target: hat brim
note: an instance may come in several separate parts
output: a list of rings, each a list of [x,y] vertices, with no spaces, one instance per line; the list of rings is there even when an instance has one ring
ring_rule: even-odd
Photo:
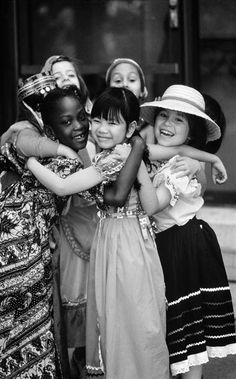
[[[205,113],[196,107],[188,103],[176,100],[155,100],[157,101],[148,102],[141,105],[141,116],[145,121],[154,126],[156,113],[157,109],[167,109],[181,112],[197,116],[206,120],[207,134],[207,142],[216,140],[221,137],[221,131],[219,126]]]

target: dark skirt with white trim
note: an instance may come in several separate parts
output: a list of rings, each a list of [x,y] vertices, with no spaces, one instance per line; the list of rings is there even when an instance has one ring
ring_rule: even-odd
[[[166,295],[168,303],[167,316],[167,340],[170,356],[170,362],[172,375],[187,372],[191,366],[200,365],[207,362],[210,357],[224,357],[230,354],[236,354],[236,342],[234,317],[231,294],[219,245],[215,233],[206,222],[194,218],[183,226],[174,226],[156,235],[156,242],[165,277],[166,289]]]

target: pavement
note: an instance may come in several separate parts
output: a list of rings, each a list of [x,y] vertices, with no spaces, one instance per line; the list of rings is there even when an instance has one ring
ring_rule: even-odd
[[[208,363],[203,366],[203,379],[236,379],[236,355],[231,355],[225,358],[217,358],[211,359]]]
[[[226,269],[231,290],[235,315],[236,318],[236,205],[225,205],[217,206],[204,205],[198,216],[205,220],[215,230],[222,252],[222,254]],[[203,366],[203,379],[236,379],[236,355],[230,355],[225,358],[217,358],[211,359],[208,363]]]

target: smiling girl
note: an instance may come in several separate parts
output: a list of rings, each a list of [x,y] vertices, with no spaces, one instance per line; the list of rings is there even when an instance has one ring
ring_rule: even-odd
[[[168,161],[158,162],[157,171],[154,175],[153,180],[157,196],[163,206],[163,210],[154,215],[156,226],[156,242],[164,273],[168,305],[167,314],[167,340],[170,356],[170,364],[172,375],[181,374],[181,378],[190,379],[200,379],[202,374],[202,364],[206,363],[210,357],[224,357],[230,354],[236,354],[236,341],[233,308],[231,294],[219,245],[215,233],[206,222],[197,218],[197,213],[202,207],[204,202],[201,193],[201,186],[195,177],[184,176],[180,178],[172,171],[179,159],[175,156]],[[196,90],[190,87],[182,85],[174,85],[167,88],[160,100],[147,103],[143,105],[143,113],[147,120],[153,126],[158,145],[150,147],[150,154],[152,158],[164,147],[180,149],[184,148],[186,156],[188,150],[194,148],[205,150],[207,142],[217,140],[220,136],[220,128],[205,112],[205,103],[201,94]],[[227,177],[224,167],[218,158],[213,156],[216,164],[215,168],[219,168],[223,177],[219,178],[213,173],[216,182],[223,183]],[[200,161],[212,157],[203,151],[199,155]]]
[[[58,194],[63,195],[81,191],[89,181],[96,181],[99,176],[103,177],[103,185],[92,190],[98,206],[100,219],[91,249],[91,254],[88,293],[86,346],[87,354],[87,376],[104,375],[108,379],[155,378],[165,379],[169,378],[168,352],[165,341],[165,288],[162,271],[147,214],[151,214],[159,208],[155,192],[144,165],[137,156],[129,157],[125,165],[129,170],[117,191],[117,187],[122,171],[115,182],[111,183],[110,178],[116,178],[119,167],[111,157],[121,143],[124,149],[134,131],[139,118],[139,102],[131,91],[121,88],[108,88],[94,103],[91,115],[91,127],[93,138],[102,150],[95,158],[89,172],[81,178],[81,173],[76,173],[63,180],[54,175],[33,158],[28,159],[28,167],[43,184]],[[141,144],[143,154],[144,144],[142,138],[138,137],[133,144]]]

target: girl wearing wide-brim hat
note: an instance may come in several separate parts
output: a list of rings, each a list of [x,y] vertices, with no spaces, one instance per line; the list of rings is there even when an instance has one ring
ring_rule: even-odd
[[[177,158],[173,157],[169,161],[161,163],[153,178],[157,196],[164,210],[154,216],[156,228],[156,242],[164,273],[168,305],[167,314],[167,342],[169,350],[171,372],[173,376],[180,374],[182,378],[201,379],[202,371],[202,364],[206,363],[210,357],[224,357],[230,354],[236,354],[236,341],[233,310],[231,294],[220,249],[215,233],[206,222],[195,217],[202,206],[204,201],[201,195],[201,187],[196,178],[190,178],[186,176],[179,178],[172,171]],[[207,141],[212,141],[220,137],[220,128],[205,112],[205,104],[202,95],[196,90],[190,87],[182,85],[173,85],[168,88],[159,100],[143,104],[143,115],[148,122],[154,126],[154,132],[159,145],[150,146],[151,159],[159,149],[176,146],[176,151],[181,152],[181,145],[190,145],[204,150]],[[191,151],[191,146],[185,146],[184,155]],[[198,158],[203,160],[207,157],[203,151]]]

